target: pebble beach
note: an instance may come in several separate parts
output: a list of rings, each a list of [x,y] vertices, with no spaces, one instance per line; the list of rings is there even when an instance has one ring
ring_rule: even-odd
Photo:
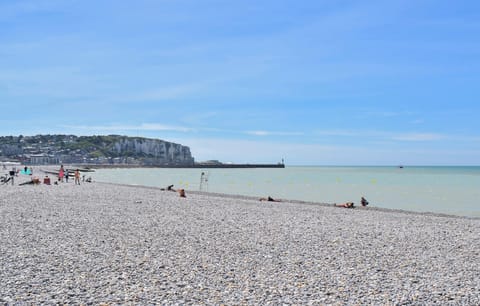
[[[0,185],[0,304],[12,305],[37,304],[126,305],[369,305],[480,305],[480,219],[359,207],[352,209],[339,208],[329,204],[297,202],[261,202],[253,198],[186,191],[186,198],[179,197],[177,193],[150,187],[118,185],[94,182],[75,185],[72,181],[55,185]]]

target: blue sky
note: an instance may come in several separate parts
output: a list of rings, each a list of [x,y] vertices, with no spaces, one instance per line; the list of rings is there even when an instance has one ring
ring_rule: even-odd
[[[101,0],[38,0],[26,1],[0,0],[0,135],[72,134],[81,135],[117,134],[158,138],[188,145],[197,160],[218,159],[225,162],[278,162],[283,158],[291,165],[480,165],[480,84],[480,1],[404,0],[400,1],[246,0],[147,0],[125,1]]]

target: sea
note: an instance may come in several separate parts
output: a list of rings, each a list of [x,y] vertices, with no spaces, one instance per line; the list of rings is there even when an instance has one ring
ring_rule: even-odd
[[[478,218],[480,214],[480,166],[374,166],[287,166],[283,168],[214,169],[154,168],[133,168],[99,169],[91,175],[94,180],[104,182],[150,186],[164,188],[173,184],[175,188],[183,188],[187,190],[195,190],[236,195],[263,197],[269,196],[280,199],[318,202],[323,203],[342,203],[352,201],[359,207],[361,197],[365,197],[373,207],[407,210],[411,211],[440,213]]]

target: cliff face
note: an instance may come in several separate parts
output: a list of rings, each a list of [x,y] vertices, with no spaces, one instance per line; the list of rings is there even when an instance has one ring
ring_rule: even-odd
[[[0,158],[14,158],[26,163],[33,162],[32,157],[42,155],[58,162],[71,163],[112,164],[159,165],[186,166],[194,165],[194,159],[191,154],[189,147],[174,143],[156,139],[115,135],[99,136],[51,135],[21,136],[0,136]],[[45,162],[46,158],[41,161]]]
[[[194,163],[194,160],[191,154],[189,147],[178,144],[155,139],[135,138],[129,138],[125,137],[116,141],[112,147],[111,152],[116,155],[125,155],[138,157],[142,157],[147,164],[173,164],[190,165]]]

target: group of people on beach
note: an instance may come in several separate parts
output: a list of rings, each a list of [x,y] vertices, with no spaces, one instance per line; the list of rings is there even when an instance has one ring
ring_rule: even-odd
[[[64,177],[67,184],[70,174],[70,170],[64,168],[62,164],[60,167],[60,169],[58,172],[58,180],[59,182],[63,182]],[[80,185],[80,171],[81,170],[77,169],[73,172],[73,175],[75,179],[75,185]],[[83,176],[83,181],[85,181],[85,176]],[[87,181],[90,179],[90,183],[91,181],[90,177]]]
[[[355,206],[354,202],[345,202],[347,203],[337,204],[335,202],[334,206],[336,207],[349,208],[355,208]],[[360,202],[363,207],[365,207],[370,203],[363,197],[361,197],[361,201]]]
[[[57,176],[57,180],[52,182],[51,178],[46,174],[42,181],[39,177],[32,175],[33,169],[30,168],[28,173],[31,177],[30,181],[24,182],[18,185],[26,185],[31,184],[36,185],[42,183],[46,185],[51,185],[52,183],[56,185],[60,182],[64,182],[68,183],[71,170],[65,169],[63,165],[61,165]],[[73,171],[75,185],[80,185],[80,171],[81,170],[77,169]],[[83,177],[83,182],[92,182],[91,176],[85,180],[85,174]],[[27,167],[25,167],[25,170],[22,170],[22,173],[27,173]],[[13,185],[13,178],[12,183]]]
[[[69,178],[69,174],[70,170],[66,169],[65,170],[63,165],[61,165],[61,166],[58,173],[58,180],[59,182],[63,182],[65,177],[65,182],[67,182],[68,184]],[[79,169],[76,169],[74,172],[74,181],[76,185],[80,185],[80,173]]]

